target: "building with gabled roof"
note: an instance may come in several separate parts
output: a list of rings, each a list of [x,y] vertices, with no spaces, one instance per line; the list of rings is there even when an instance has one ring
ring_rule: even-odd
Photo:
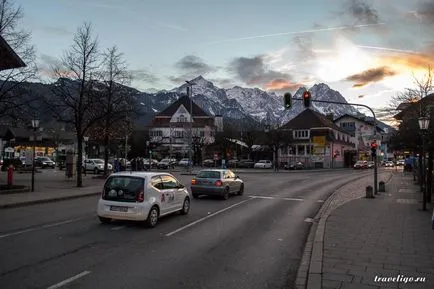
[[[331,119],[320,113],[310,109],[306,109],[288,122],[279,128],[292,134],[292,144],[287,147],[280,150],[279,155],[280,161],[286,163],[294,163],[301,160],[307,167],[326,168],[346,167],[351,166],[355,161],[355,139],[350,133],[335,124]]]
[[[166,108],[156,115],[148,126],[150,141],[158,147],[162,155],[177,155],[186,156],[188,153],[190,138],[190,134],[193,139],[193,145],[202,147],[214,143],[215,139],[215,135],[217,131],[222,131],[223,127],[223,121],[222,116],[210,116],[185,94]],[[190,107],[192,107],[192,114]]]

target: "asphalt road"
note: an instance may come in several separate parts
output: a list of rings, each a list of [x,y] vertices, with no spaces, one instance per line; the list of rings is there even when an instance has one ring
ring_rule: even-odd
[[[310,225],[305,219],[314,217],[323,202],[338,187],[351,180],[372,173],[348,170],[349,171],[300,172],[276,174],[240,173],[245,182],[245,192],[243,196],[235,196],[226,201],[212,198],[203,198],[192,201],[190,214],[186,216],[175,215],[162,218],[156,228],[148,229],[132,222],[117,222],[107,225],[100,224],[95,215],[97,197],[92,197],[11,209],[0,210],[0,288],[205,288],[292,288]],[[185,184],[189,184],[191,176],[175,174]]]

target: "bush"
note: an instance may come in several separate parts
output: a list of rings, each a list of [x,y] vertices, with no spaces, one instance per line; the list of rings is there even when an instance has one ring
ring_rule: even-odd
[[[8,167],[12,164],[14,168],[14,170],[17,170],[21,168],[22,167],[22,163],[20,159],[18,158],[14,158],[16,159],[5,159],[3,160],[3,164],[1,170],[3,171],[7,171]]]

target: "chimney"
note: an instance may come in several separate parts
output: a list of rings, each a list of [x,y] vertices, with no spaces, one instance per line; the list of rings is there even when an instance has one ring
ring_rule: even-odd
[[[334,117],[333,113],[328,113],[327,115],[326,113],[326,118],[333,122],[334,121]]]
[[[223,119],[222,115],[215,115],[214,120],[214,125],[216,126],[217,132],[222,132],[223,130]]]

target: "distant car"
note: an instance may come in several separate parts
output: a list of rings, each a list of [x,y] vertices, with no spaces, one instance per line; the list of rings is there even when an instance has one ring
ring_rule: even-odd
[[[87,159],[83,161],[83,170],[88,171],[92,171],[96,174],[100,174],[99,173],[104,171],[104,167],[105,163],[103,159]],[[108,164],[108,170],[112,170],[112,165],[110,164]]]
[[[239,160],[237,159],[230,159],[227,163],[227,167],[230,168],[237,168],[238,166]]]
[[[370,161],[367,163],[367,167],[370,168],[374,168],[375,166],[375,165],[374,161]]]
[[[201,195],[221,196],[223,199],[227,200],[230,194],[242,195],[244,191],[244,182],[235,174],[231,170],[223,169],[205,169],[207,170],[202,170],[192,179],[191,184],[191,190],[193,198],[197,198]]]
[[[272,162],[269,160],[260,160],[260,161],[254,164],[254,168],[261,168],[268,169],[272,168]]]
[[[355,163],[353,168],[356,169],[364,169],[368,168],[368,162],[366,161],[358,161]]]
[[[218,162],[211,159],[205,159],[202,163],[203,166],[206,167],[214,167],[216,164]]]
[[[398,160],[396,164],[398,166],[404,166],[405,162],[405,160],[403,159],[399,160]]]
[[[393,161],[388,161],[385,163],[385,167],[394,167],[395,165]]]
[[[183,215],[188,214],[190,209],[190,197],[188,191],[185,186],[176,179],[173,175],[166,173],[144,172],[119,172],[113,174],[108,177],[104,185],[101,197],[97,206],[97,214],[101,223],[109,223],[112,219],[123,220],[143,221],[148,227],[155,227],[160,217],[179,211]]]
[[[285,164],[284,167],[285,170],[299,170],[304,169],[304,164],[302,162],[298,161],[298,162],[291,164]]]
[[[157,168],[160,169],[168,169],[169,167],[174,168],[174,167],[176,163],[176,162],[173,158],[172,160],[168,159],[163,159],[157,164]]]
[[[247,159],[243,159],[241,160],[237,163],[237,167],[240,168],[254,168],[255,162],[253,160]]]
[[[43,156],[41,157],[36,157],[35,160],[35,167],[39,167],[46,168],[50,167],[50,168],[54,169],[56,165],[57,164],[48,157]]]
[[[188,158],[185,158],[181,159],[178,163],[179,166],[187,166],[192,165],[192,163]]]

